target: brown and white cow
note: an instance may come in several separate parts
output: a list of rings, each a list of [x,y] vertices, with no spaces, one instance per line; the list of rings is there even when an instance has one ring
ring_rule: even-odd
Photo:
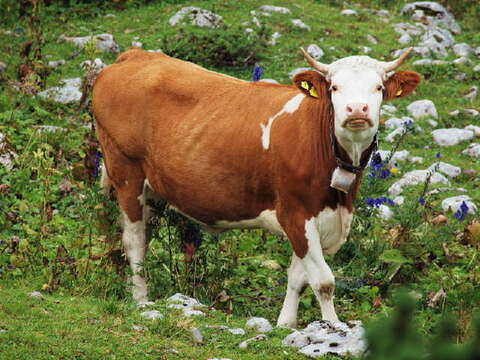
[[[352,206],[359,185],[362,167],[366,164],[372,150],[379,123],[379,109],[382,101],[405,96],[412,92],[421,79],[417,73],[406,71],[388,73],[403,62],[407,54],[392,62],[381,62],[366,56],[354,56],[341,59],[329,65],[318,63],[306,54],[307,61],[317,69],[296,74],[293,85],[281,85],[258,82],[252,83],[207,70],[199,66],[161,54],[131,48],[117,58],[117,62],[103,70],[96,81],[93,92],[93,108],[109,181],[114,187],[124,220],[123,242],[133,273],[133,298],[138,301],[147,300],[147,285],[140,272],[146,249],[145,227],[148,210],[145,204],[146,197],[154,195],[166,201],[175,209],[209,229],[222,230],[237,228],[263,228],[288,237],[294,250],[288,274],[288,289],[278,321],[279,326],[295,326],[300,292],[307,284],[311,286],[320,304],[323,320],[338,321],[333,303],[334,277],[324,258],[324,254],[334,254],[346,240],[352,219]]]

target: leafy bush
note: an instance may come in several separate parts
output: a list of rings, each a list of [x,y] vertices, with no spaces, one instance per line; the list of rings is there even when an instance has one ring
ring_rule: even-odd
[[[175,34],[169,33],[165,34],[161,40],[161,46],[163,51],[171,56],[200,64],[204,66],[221,67],[228,67],[232,66],[237,67],[252,65],[260,59],[260,54],[266,43],[270,30],[264,27],[260,29],[258,33],[247,33],[244,28],[237,26],[225,26],[221,29],[215,30],[186,26],[180,28]]]

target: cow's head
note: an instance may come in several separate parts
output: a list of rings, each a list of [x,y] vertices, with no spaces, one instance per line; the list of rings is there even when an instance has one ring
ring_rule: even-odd
[[[406,96],[412,92],[420,81],[420,75],[414,72],[402,71],[391,73],[391,71],[400,66],[411,51],[411,48],[396,60],[389,62],[378,61],[367,56],[353,56],[344,58],[329,64],[322,64],[312,58],[302,49],[305,57],[311,66],[317,70],[304,72],[296,75],[294,81],[299,88],[309,96],[321,98],[330,98],[334,113],[334,129],[336,138],[350,155],[353,162],[358,164],[361,153],[371,144],[379,126],[380,108],[382,101]]]

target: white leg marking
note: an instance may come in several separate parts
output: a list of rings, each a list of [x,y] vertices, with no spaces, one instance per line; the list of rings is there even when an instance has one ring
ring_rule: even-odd
[[[288,281],[287,290],[282,309],[277,322],[277,326],[282,327],[289,327],[293,328],[296,327],[300,292],[302,291],[302,289],[308,282],[301,259],[294,254],[292,254],[291,264],[288,270]]]
[[[270,141],[270,137],[271,127],[275,119],[280,116],[286,113],[292,114],[299,108],[302,101],[305,97],[304,93],[300,93],[295,96],[286,102],[284,106],[278,113],[273,116],[269,118],[267,125],[265,125],[262,123],[260,124],[262,131],[262,135],[261,139],[263,148],[268,151]]]
[[[132,291],[134,300],[138,302],[147,301],[147,284],[140,274],[145,256],[146,249],[145,222],[142,220],[135,222],[131,222],[126,214],[122,211],[124,226],[122,240],[125,250],[133,275],[131,280],[132,282]]]
[[[335,229],[329,229],[329,222],[326,221],[334,211],[330,209],[326,208],[316,217],[313,217],[305,222],[305,235],[308,240],[308,251],[302,261],[308,280],[316,297],[320,304],[323,319],[331,321],[339,321],[335,311],[333,303],[334,279],[333,273],[324,259],[321,241],[322,237],[336,235],[329,232]],[[338,226],[333,227],[338,229]]]

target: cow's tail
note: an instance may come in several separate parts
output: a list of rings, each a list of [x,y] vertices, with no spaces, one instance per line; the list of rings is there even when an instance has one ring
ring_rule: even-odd
[[[106,167],[104,162],[102,162],[101,167],[101,172],[100,185],[102,189],[102,192],[107,196],[111,196],[112,192],[112,184],[107,172]]]

